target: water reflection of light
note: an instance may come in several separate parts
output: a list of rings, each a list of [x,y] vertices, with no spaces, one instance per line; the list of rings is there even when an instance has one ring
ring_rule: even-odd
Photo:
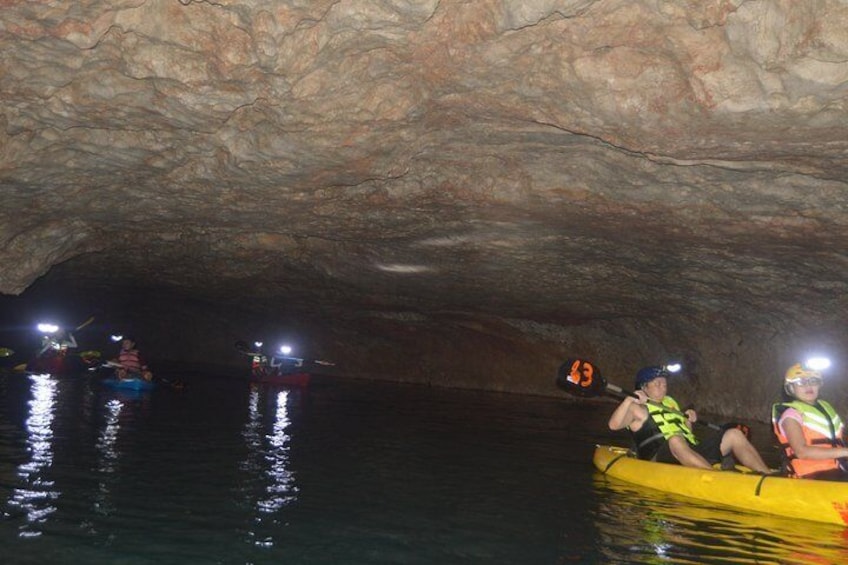
[[[297,489],[294,483],[294,478],[288,467],[289,460],[288,447],[290,436],[285,432],[290,423],[288,416],[287,403],[288,391],[280,391],[277,397],[277,405],[276,416],[271,435],[268,436],[270,447],[267,452],[266,459],[269,465],[267,473],[271,481],[266,490],[268,497],[264,500],[259,502],[259,508],[262,512],[269,513],[275,512],[287,504],[295,500]]]
[[[105,473],[110,473],[114,472],[116,462],[118,457],[115,449],[115,445],[120,428],[119,422],[121,411],[124,405],[119,399],[112,399],[107,402],[106,407],[107,411],[106,418],[106,424],[99,437],[97,443],[97,449],[101,456],[99,471]]]
[[[262,414],[259,406],[260,390],[255,387],[251,392],[249,402],[249,416],[243,435],[247,443],[250,454],[242,466],[242,470],[248,473],[250,477],[259,477],[263,474],[267,479],[262,498],[256,501],[256,516],[254,522],[258,528],[266,519],[276,524],[278,511],[296,500],[298,491],[293,474],[289,468],[289,443],[291,438],[287,432],[290,422],[288,414],[288,391],[280,391],[276,396],[276,405],[275,418],[270,434],[262,435]],[[275,543],[270,536],[264,537],[255,531],[248,532],[254,544],[263,547],[272,547]]]
[[[30,414],[26,422],[27,446],[31,455],[30,460],[18,467],[18,475],[24,486],[13,489],[9,505],[19,507],[25,514],[27,523],[20,530],[20,537],[32,537],[41,535],[41,530],[31,529],[34,525],[44,523],[49,515],[57,510],[51,503],[61,495],[55,488],[54,482],[46,479],[43,473],[53,464],[53,436],[52,423],[54,418],[55,400],[57,384],[50,375],[30,375],[32,386],[32,398],[29,402]]]
[[[99,456],[99,462],[98,471],[104,475],[98,486],[98,493],[95,500],[95,510],[99,513],[109,515],[112,509],[109,504],[109,498],[110,490],[107,478],[115,472],[118,459],[118,453],[115,447],[120,429],[120,417],[124,404],[119,399],[110,399],[106,404],[106,423],[98,438],[96,445]]]
[[[248,449],[251,454],[261,450],[261,415],[259,409],[259,392],[257,388],[253,388],[250,392],[248,408],[248,421],[243,432],[243,436],[246,442]],[[249,457],[241,466],[242,470],[249,472],[256,470],[257,464],[253,457]]]

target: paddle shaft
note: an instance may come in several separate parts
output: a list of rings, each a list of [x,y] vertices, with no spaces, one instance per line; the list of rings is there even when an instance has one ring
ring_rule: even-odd
[[[77,331],[82,329],[90,324],[94,321],[94,316],[91,316],[86,320],[82,323],[76,327],[74,331]]]

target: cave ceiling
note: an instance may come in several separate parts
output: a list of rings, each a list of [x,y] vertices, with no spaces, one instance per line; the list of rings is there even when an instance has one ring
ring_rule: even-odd
[[[67,2],[26,2],[4,1],[0,26],[0,259],[0,294],[19,295],[52,269],[85,285],[148,286],[199,296],[235,296],[325,315],[341,311],[403,315],[440,312],[528,319],[557,324],[633,318],[747,325],[836,323],[844,317],[848,277],[846,193],[848,90],[848,4],[840,0],[698,1],[627,0],[445,1],[238,1],[142,0]]]

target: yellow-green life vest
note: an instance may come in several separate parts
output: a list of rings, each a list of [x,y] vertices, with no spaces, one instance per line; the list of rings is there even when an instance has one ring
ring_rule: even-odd
[[[660,403],[649,401],[646,405],[650,416],[665,440],[669,439],[675,435],[683,435],[687,441],[692,445],[697,445],[698,441],[688,424],[688,420],[686,416],[681,413],[679,406],[675,400],[671,397],[665,396]]]

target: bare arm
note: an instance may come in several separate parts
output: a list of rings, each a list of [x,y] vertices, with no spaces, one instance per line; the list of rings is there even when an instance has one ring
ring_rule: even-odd
[[[644,421],[647,417],[647,409],[643,406],[647,400],[647,396],[641,391],[636,392],[637,397],[627,396],[618,406],[611,416],[608,422],[609,428],[614,431],[630,427],[634,431],[639,429]]]
[[[39,357],[43,355],[46,351],[52,347],[52,341],[48,340],[45,340],[42,346],[36,355],[36,357]]]
[[[848,448],[833,448],[807,444],[803,434],[803,430],[801,425],[798,421],[791,418],[785,418],[782,423],[783,428],[790,446],[797,457],[801,459],[820,460],[835,459],[837,458],[848,457]]]

